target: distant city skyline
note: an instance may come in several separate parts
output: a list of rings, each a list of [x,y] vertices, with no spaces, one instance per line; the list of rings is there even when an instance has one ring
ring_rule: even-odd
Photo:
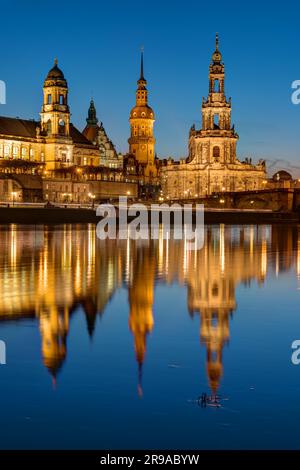
[[[71,120],[80,130],[84,128],[91,95],[95,102],[98,119],[102,122],[119,152],[128,151],[129,113],[135,101],[136,82],[139,76],[140,48],[144,45],[145,65],[145,77],[148,81],[149,103],[154,110],[156,118],[154,130],[156,139],[156,151],[159,157],[187,157],[188,131],[193,123],[200,129],[202,96],[208,96],[207,81],[208,69],[214,47],[215,33],[219,31],[220,45],[226,72],[225,90],[227,97],[232,96],[233,120],[240,138],[237,155],[242,159],[248,155],[255,160],[265,158],[270,175],[280,166],[300,177],[299,138],[300,107],[291,104],[292,82],[300,78],[298,55],[299,34],[297,21],[299,6],[292,7],[272,5],[272,24],[269,20],[270,6],[254,1],[246,17],[239,11],[240,3],[233,2],[229,7],[216,0],[213,6],[192,1],[186,4],[177,1],[160,3],[154,0],[147,8],[135,1],[124,4],[116,0],[112,6],[105,2],[96,3],[87,9],[82,1],[67,1],[55,12],[47,1],[37,7],[36,2],[16,0],[1,7],[4,20],[0,33],[1,40],[6,46],[2,52],[0,79],[5,81],[7,89],[7,105],[0,105],[0,115],[37,119],[41,108],[43,82],[56,57],[69,85],[70,95]]]

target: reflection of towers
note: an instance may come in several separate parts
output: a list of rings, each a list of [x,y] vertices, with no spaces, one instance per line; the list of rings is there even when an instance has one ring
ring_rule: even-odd
[[[229,339],[229,318],[230,310],[220,308],[216,309],[207,309],[201,312],[201,329],[200,334],[201,340],[205,343],[207,350],[207,370],[210,386],[213,393],[216,394],[220,379],[223,373],[222,358],[222,350],[224,345]]]
[[[129,305],[130,311],[129,322],[129,326],[134,338],[136,358],[139,366],[139,394],[142,394],[141,381],[142,365],[143,365],[146,349],[146,338],[148,334],[153,328],[153,313],[152,311],[154,299],[155,262],[151,247],[147,248],[137,248],[134,257],[134,270],[131,284],[129,288]]]
[[[110,298],[121,283],[124,255],[114,241],[101,242],[96,238],[95,227],[91,225],[87,227],[74,227],[66,225],[54,230],[46,227],[42,230],[33,231],[12,226],[10,230],[0,231],[0,245],[10,247],[10,250],[0,250],[0,267],[5,268],[0,270],[0,321],[23,319],[29,317],[38,319],[40,328],[43,362],[55,378],[66,357],[66,340],[69,328],[69,319],[76,309],[82,310],[86,317],[88,332],[92,334],[97,314],[101,314]]]
[[[168,282],[176,282],[187,285],[188,307],[190,314],[198,313],[201,320],[200,337],[207,350],[207,370],[209,382],[212,390],[215,395],[223,373],[222,358],[222,351],[225,344],[229,342],[229,318],[236,308],[235,291],[237,285],[243,283],[246,287],[253,279],[262,284],[267,272],[268,260],[269,232],[266,227],[242,226],[243,227],[225,226],[221,224],[219,227],[206,227],[205,245],[202,250],[194,251],[188,251],[186,242],[165,242],[165,248],[159,250],[167,259],[162,259],[160,264],[167,267],[165,275]]]
[[[276,267],[276,274],[294,267],[300,279],[300,232],[297,227],[235,226],[206,227],[205,247],[198,251],[188,251],[186,241],[163,240],[162,233],[159,242],[124,241],[108,240],[98,241],[94,226],[74,227],[65,225],[58,229],[47,228],[34,231],[21,229],[15,226],[0,231],[0,247],[10,247],[0,250],[0,322],[35,317],[39,322],[42,341],[42,353],[44,363],[54,377],[66,359],[66,341],[69,329],[69,320],[75,311],[85,314],[89,333],[93,333],[97,317],[103,314],[109,301],[122,283],[128,285],[130,314],[129,326],[134,338],[135,350],[140,372],[145,358],[147,336],[153,328],[154,281],[161,283],[174,283],[187,286],[187,302],[190,315],[199,314],[201,321],[200,338],[207,351],[207,370],[210,386],[215,394],[223,373],[222,360],[223,347],[229,340],[230,315],[236,310],[235,290],[240,283],[247,287],[253,281],[262,284],[271,267]]]
[[[42,340],[42,350],[43,360],[45,365],[55,380],[58,371],[61,367],[66,355],[66,342],[69,326],[69,313],[67,309],[61,313],[53,306],[50,311],[40,312],[40,329]]]

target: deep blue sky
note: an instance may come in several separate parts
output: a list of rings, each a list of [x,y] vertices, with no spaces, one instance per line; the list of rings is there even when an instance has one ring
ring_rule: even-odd
[[[139,69],[139,52],[142,44],[145,50],[145,75],[148,81],[149,101],[156,114],[155,132],[158,156],[186,156],[188,132],[192,123],[201,124],[201,101],[208,89],[208,66],[214,47],[215,31],[219,32],[221,49],[226,68],[226,91],[233,101],[233,120],[240,137],[238,152],[241,157],[265,158],[272,161],[282,159],[278,166],[288,168],[292,165],[294,174],[300,177],[300,107],[291,104],[291,83],[300,78],[300,6],[295,2],[286,2],[279,5],[273,2],[245,2],[157,1],[100,1],[90,2],[78,0],[60,2],[31,0],[15,0],[1,3],[1,52],[0,79],[7,83],[7,105],[0,105],[0,114],[28,118],[37,118],[41,106],[43,81],[56,56],[69,84],[72,120],[79,128],[83,129],[91,92],[95,101],[98,115],[118,150],[126,152],[129,130],[128,117],[135,100],[135,92]]]

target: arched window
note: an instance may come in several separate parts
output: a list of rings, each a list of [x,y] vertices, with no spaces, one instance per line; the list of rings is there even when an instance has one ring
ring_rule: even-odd
[[[218,161],[220,158],[220,148],[217,146],[216,145],[213,149],[213,156],[214,160]]]
[[[214,90],[212,90],[216,93],[219,93],[220,91],[220,83],[218,79],[215,79],[214,82]]]
[[[60,134],[64,135],[65,133],[65,121],[62,119],[60,119],[59,122],[59,134]]]
[[[52,96],[53,95],[49,94],[47,96],[47,104],[51,104],[52,102]]]
[[[59,96],[59,104],[61,105],[65,104],[64,101],[64,97],[61,93]]]
[[[47,134],[51,134],[52,132],[52,124],[50,118],[47,122],[46,126]]]

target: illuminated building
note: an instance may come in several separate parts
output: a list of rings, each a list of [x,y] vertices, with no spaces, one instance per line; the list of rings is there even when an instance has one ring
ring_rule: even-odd
[[[55,64],[48,73],[43,85],[43,102],[40,121],[4,117],[0,117],[0,165],[8,171],[11,167],[12,171],[28,169],[26,165],[31,164],[30,170],[37,168],[40,164],[44,164],[45,170],[53,170],[79,165],[90,165],[99,166],[100,160],[99,150],[70,122],[70,111],[68,103],[68,85],[63,73],[55,60]]]
[[[130,313],[129,314],[129,327],[134,337],[135,351],[139,369],[139,382],[138,389],[140,396],[142,393],[141,375],[146,349],[146,339],[148,334],[152,331],[154,323],[153,316],[154,291],[155,273],[155,258],[153,252],[140,248],[136,248],[136,252],[134,256],[134,262],[133,277],[128,288]]]
[[[166,165],[161,168],[161,181],[164,194],[173,199],[194,198],[206,196],[216,192],[229,191],[242,191],[263,189],[263,182],[266,177],[265,164],[262,160],[255,166],[249,158],[242,162],[237,159],[236,152],[236,145],[239,137],[231,123],[231,99],[227,100],[225,93],[225,70],[221,53],[219,49],[218,36],[216,36],[216,48],[213,54],[209,70],[209,93],[207,99],[203,99],[202,106],[202,129],[197,130],[192,126],[189,136],[189,155],[187,159],[175,162],[169,158]]]

